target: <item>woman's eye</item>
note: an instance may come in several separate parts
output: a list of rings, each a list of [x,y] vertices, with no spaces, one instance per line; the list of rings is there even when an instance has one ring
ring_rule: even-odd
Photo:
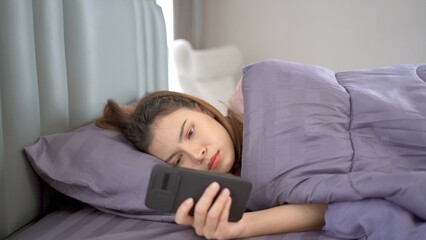
[[[190,139],[194,133],[194,128],[192,127],[188,130],[188,134],[186,135],[188,135],[188,139]]]
[[[182,155],[179,155],[179,156],[174,163],[174,166],[179,166],[182,161]]]

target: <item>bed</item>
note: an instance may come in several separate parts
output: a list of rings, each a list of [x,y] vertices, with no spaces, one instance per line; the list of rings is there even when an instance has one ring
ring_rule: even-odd
[[[174,224],[171,216],[157,217],[154,213],[143,219],[112,211],[71,198],[60,192],[50,185],[36,172],[23,151],[24,147],[31,146],[42,136],[60,135],[81,129],[95,127],[91,124],[99,115],[108,98],[114,99],[120,103],[131,103],[148,92],[167,89],[167,51],[165,29],[161,8],[152,0],[116,1],[112,0],[58,1],[37,1],[7,0],[0,3],[0,25],[2,30],[0,53],[1,94],[0,143],[0,238],[7,239],[199,239],[190,228]],[[310,232],[258,238],[263,239],[329,239],[320,233]]]
[[[92,122],[99,116],[104,105],[109,97],[123,104],[133,102],[148,92],[167,89],[167,52],[164,22],[161,10],[153,0],[127,0],[37,1],[7,0],[0,3],[0,25],[2,30],[0,52],[1,96],[0,143],[0,238],[11,240],[27,239],[200,239],[190,227],[180,226],[173,223],[173,215],[155,212],[143,205],[149,169],[159,161],[132,148],[122,135],[116,132],[96,127]],[[259,240],[341,239],[327,235],[324,230],[255,237]],[[255,200],[250,207],[257,208]],[[426,71],[422,68],[423,77]]]

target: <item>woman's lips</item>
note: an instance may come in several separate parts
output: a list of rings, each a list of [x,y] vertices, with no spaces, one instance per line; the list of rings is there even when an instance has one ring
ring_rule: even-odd
[[[218,150],[211,158],[208,164],[208,169],[210,170],[214,170],[219,165],[220,161],[220,153]]]

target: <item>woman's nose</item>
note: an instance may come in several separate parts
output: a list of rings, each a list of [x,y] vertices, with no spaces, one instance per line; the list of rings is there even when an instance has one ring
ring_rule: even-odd
[[[207,151],[207,150],[205,146],[200,146],[198,147],[194,147],[190,152],[190,154],[192,158],[195,163],[200,164],[204,161]]]

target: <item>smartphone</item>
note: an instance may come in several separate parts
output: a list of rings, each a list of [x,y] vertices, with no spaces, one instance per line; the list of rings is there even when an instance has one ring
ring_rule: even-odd
[[[193,198],[196,203],[202,195],[207,187],[213,182],[219,183],[221,189],[228,188],[231,193],[232,202],[229,217],[229,221],[236,222],[240,220],[246,209],[246,206],[252,186],[250,182],[242,178],[231,175],[176,167],[166,164],[158,164],[153,167],[151,173],[145,201],[145,205],[149,208],[163,212],[174,213],[183,201],[189,198]],[[191,209],[190,214],[193,215],[193,209]]]

